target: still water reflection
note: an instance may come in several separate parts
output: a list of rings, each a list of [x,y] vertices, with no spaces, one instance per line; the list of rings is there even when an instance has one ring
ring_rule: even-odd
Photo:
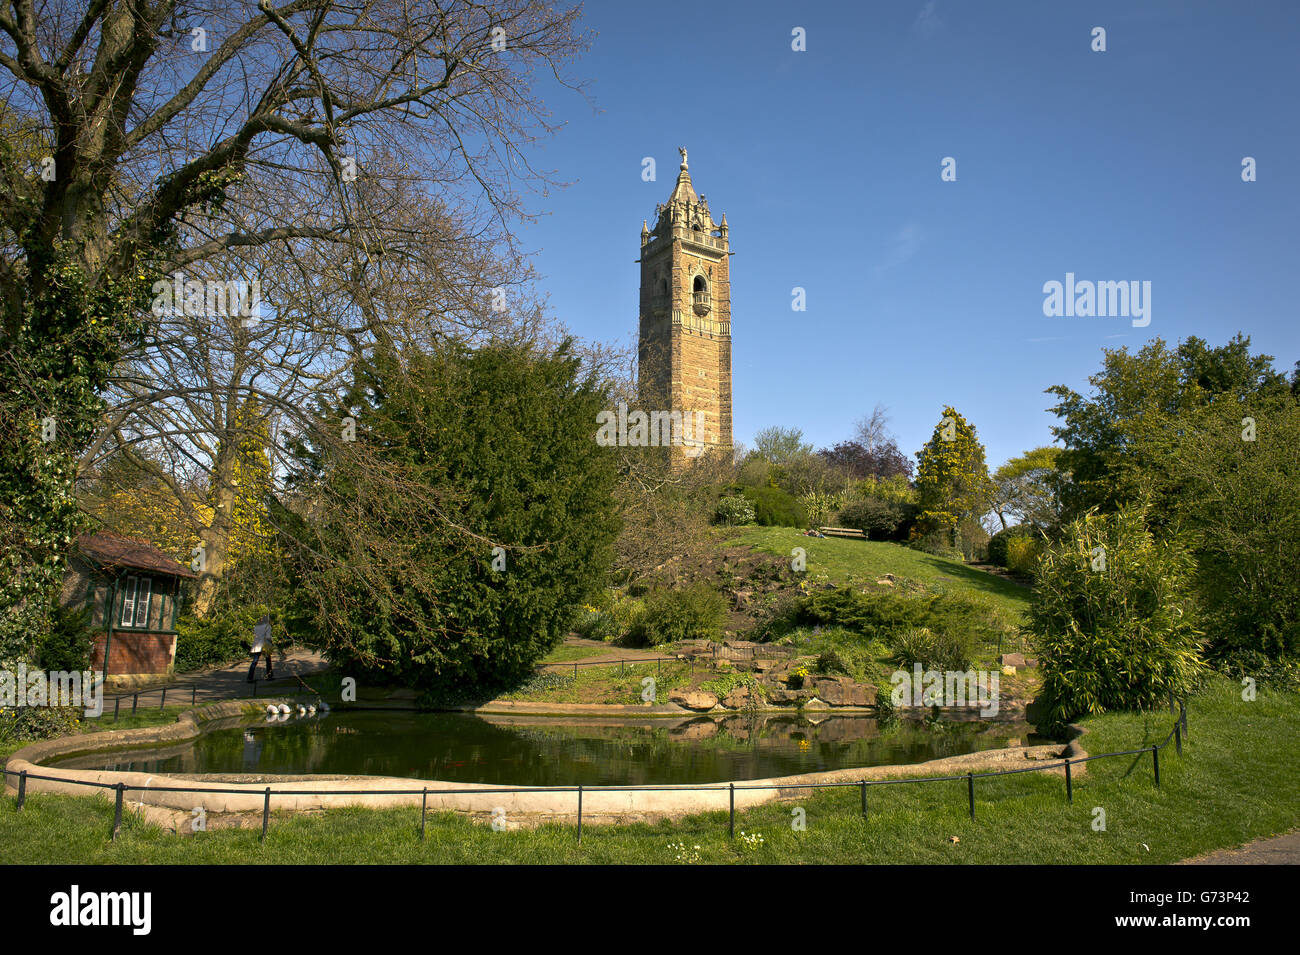
[[[913,763],[992,748],[1041,742],[1024,723],[898,721],[888,725],[863,716],[829,716],[815,723],[797,714],[704,716],[671,721],[484,717],[466,714],[336,711],[320,718],[280,723],[218,727],[183,745],[132,752],[104,752],[65,759],[62,766],[164,773],[236,773],[378,775],[505,785],[608,785],[701,783],[760,778],[872,765]]]

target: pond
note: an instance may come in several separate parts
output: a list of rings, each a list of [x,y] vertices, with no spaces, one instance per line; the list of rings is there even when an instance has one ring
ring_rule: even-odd
[[[1025,722],[895,720],[887,724],[862,716],[805,717],[798,714],[702,716],[674,720],[582,718],[498,717],[453,713],[334,711],[325,715],[286,723],[218,724],[186,743],[133,751],[114,750],[68,757],[56,763],[65,767],[170,774],[202,773],[376,775],[503,785],[655,785],[735,781],[885,764],[909,764],[986,749],[1043,743]]]

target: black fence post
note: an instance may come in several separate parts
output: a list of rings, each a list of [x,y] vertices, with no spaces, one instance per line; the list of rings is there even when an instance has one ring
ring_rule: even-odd
[[[113,827],[111,836],[112,840],[116,840],[120,832],[122,821],[123,811],[124,783],[120,782],[114,787],[116,791],[115,800],[115,811]]]
[[[574,679],[576,680],[578,673],[578,665],[576,661],[575,660],[574,667]]]
[[[975,805],[974,782],[974,777],[973,772],[968,772],[968,790],[970,818],[975,821]]]
[[[119,715],[120,697],[115,697],[114,704],[114,722],[118,721]]]
[[[265,790],[264,799],[264,803],[261,834],[259,842],[264,842],[268,830],[269,822],[269,815],[271,792],[269,785]]]
[[[1158,746],[1152,745],[1153,767],[1155,785],[1158,789],[1160,785],[1159,762],[1158,755],[1159,751]]]
[[[161,693],[160,712],[165,709],[165,703],[167,687],[164,686]]]
[[[19,775],[19,779],[16,808],[16,811],[21,811],[24,805],[26,792],[27,770],[22,770]]]
[[[580,783],[578,786],[578,805],[577,828],[578,843],[581,844],[582,840],[582,817],[583,795],[583,787]]]
[[[1182,752],[1182,743],[1181,724],[1176,721],[1174,729],[1174,735],[1176,747],[1176,752],[1181,758]]]
[[[1071,805],[1073,801],[1072,786],[1072,778],[1071,761],[1067,758],[1065,762],[1065,775],[1067,795],[1067,800]]]
[[[1189,736],[1188,732],[1186,703],[1185,700],[1180,701],[1180,720],[1183,734],[1185,737]]]
[[[729,783],[729,838],[734,839],[735,835],[735,788],[734,783]]]
[[[138,702],[138,692],[133,694],[133,700],[131,714],[133,717],[136,713],[136,710]]]
[[[427,787],[422,789],[422,805],[421,814],[420,839],[423,843],[425,839],[425,834],[427,810]]]
[[[864,819],[868,819],[867,786],[866,780],[862,780],[860,783],[861,797],[861,811]]]

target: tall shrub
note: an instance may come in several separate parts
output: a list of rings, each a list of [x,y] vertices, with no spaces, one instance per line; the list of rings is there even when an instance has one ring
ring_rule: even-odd
[[[1106,516],[1092,512],[1069,524],[1061,541],[1046,547],[1038,564],[1037,582],[1030,610],[1030,627],[1044,677],[1042,698],[1049,723],[1061,722],[1077,716],[1115,710],[1151,708],[1188,691],[1201,664],[1200,632],[1196,629],[1192,593],[1194,563],[1188,551],[1178,541],[1158,542],[1146,525],[1146,508],[1136,505]]]

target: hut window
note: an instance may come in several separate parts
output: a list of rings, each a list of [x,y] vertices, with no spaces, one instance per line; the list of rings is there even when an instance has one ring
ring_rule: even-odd
[[[152,578],[144,577],[139,580],[136,598],[135,627],[148,627],[148,613],[151,601]]]
[[[147,626],[149,609],[151,601],[151,578],[130,576],[125,579],[123,587],[123,600],[121,622],[122,627],[142,628]]]
[[[123,597],[121,626],[131,626],[134,618],[135,592],[138,582],[138,578],[131,576],[125,579],[123,590]]]

